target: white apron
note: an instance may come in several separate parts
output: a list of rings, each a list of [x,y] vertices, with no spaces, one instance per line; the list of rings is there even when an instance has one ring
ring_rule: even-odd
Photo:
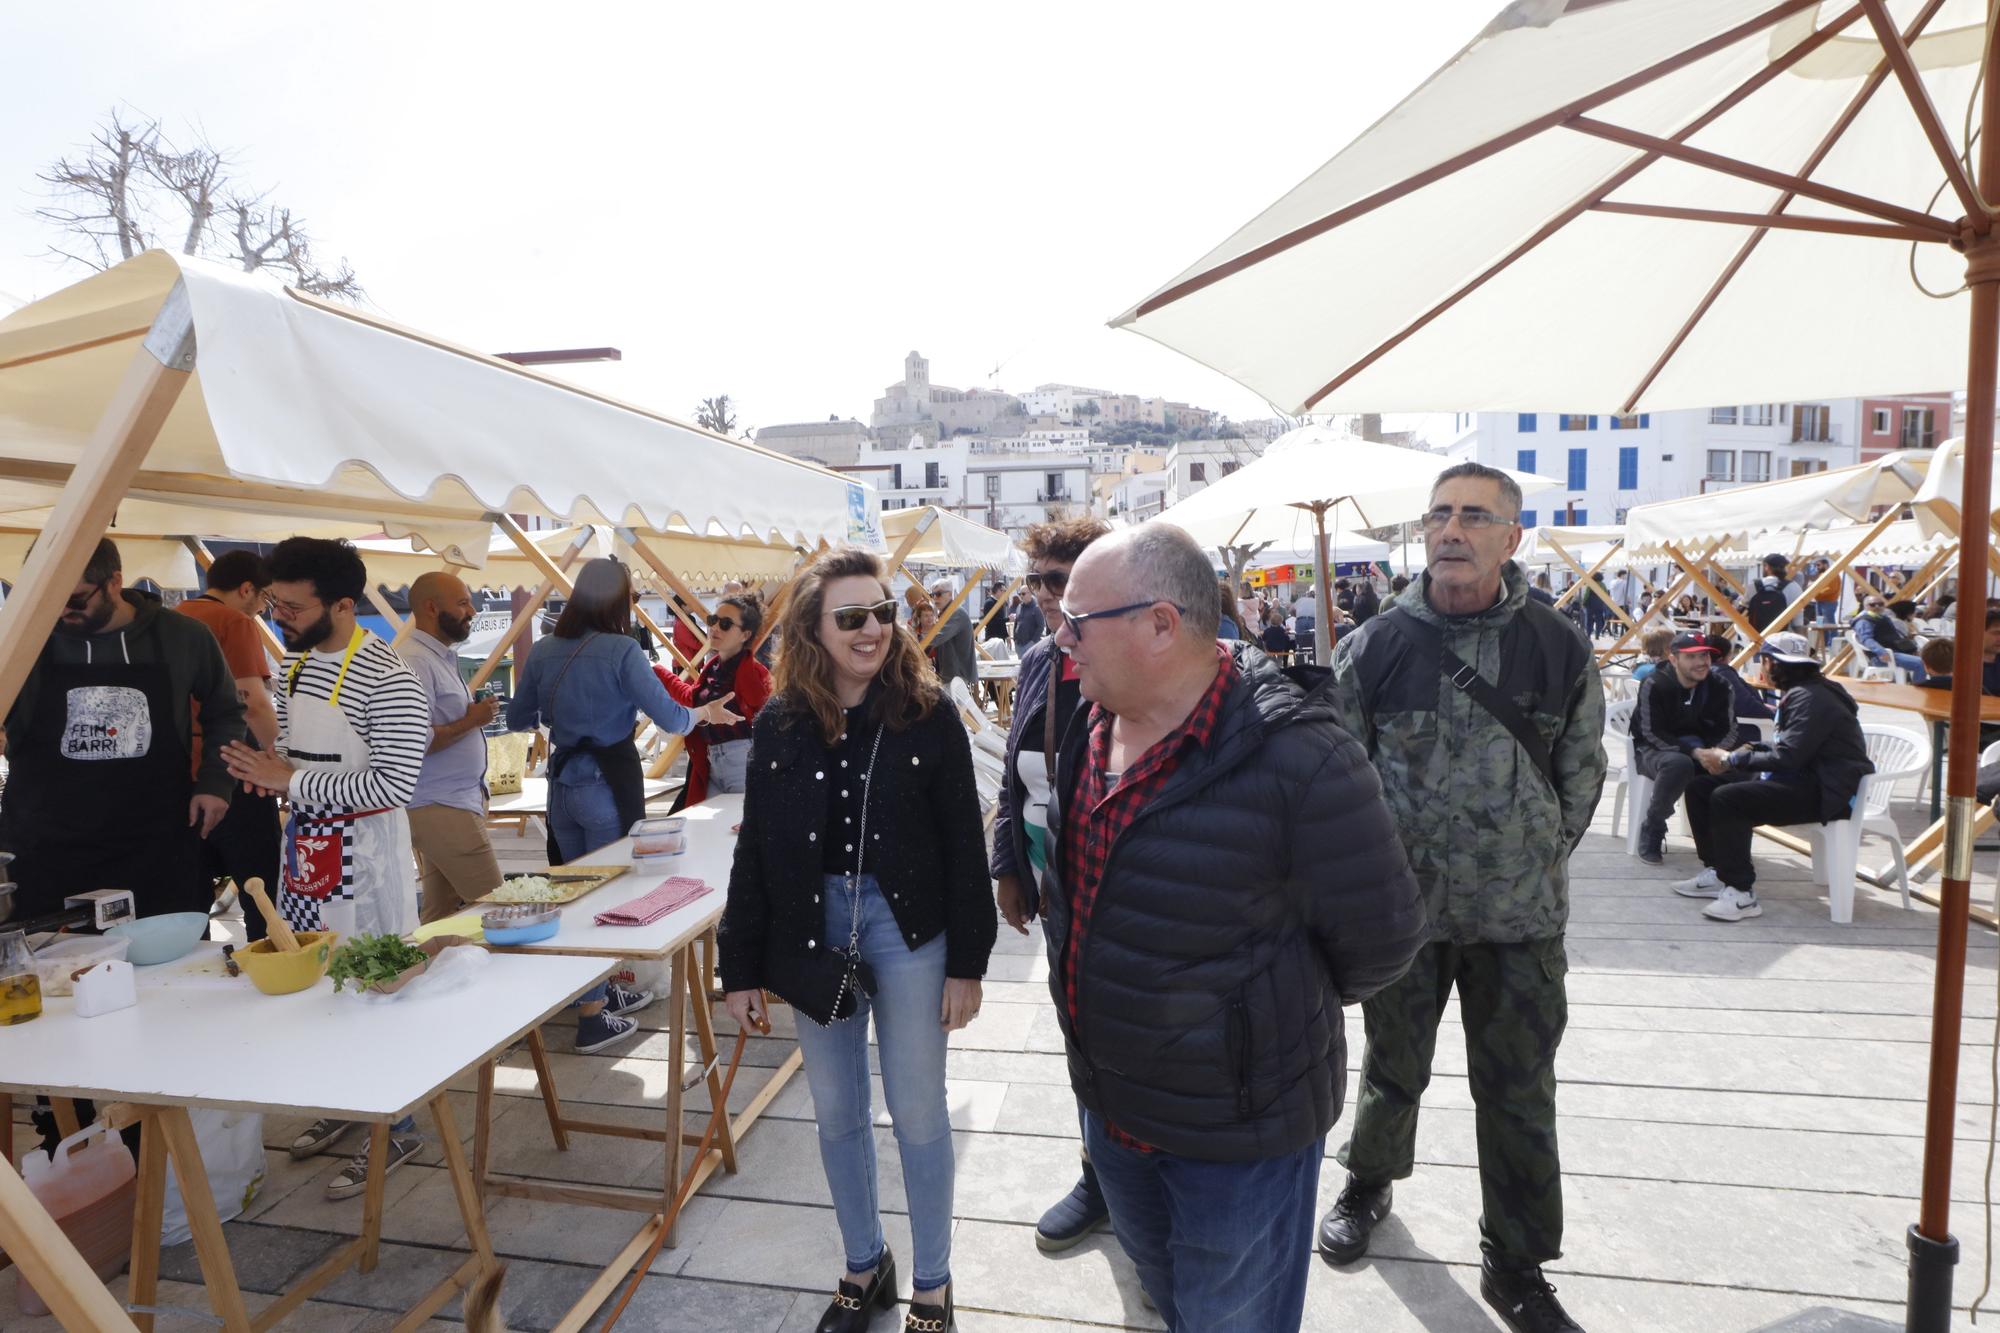
[[[277,907],[293,930],[334,930],[347,939],[357,934],[405,934],[418,925],[416,880],[407,814],[403,808],[374,811],[307,811],[295,803],[285,830],[283,887]],[[295,664],[288,679],[287,724],[283,745],[296,770],[358,772],[367,770],[370,751],[338,705],[347,671],[367,632],[356,627],[329,701],[289,694],[306,658]],[[339,758],[298,759],[298,753]]]

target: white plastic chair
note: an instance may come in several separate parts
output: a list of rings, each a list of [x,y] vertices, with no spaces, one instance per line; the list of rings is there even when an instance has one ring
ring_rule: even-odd
[[[1635,774],[1632,764],[1632,748],[1630,736],[1631,719],[1636,705],[1632,699],[1617,699],[1607,705],[1605,720],[1607,763],[1606,781],[1613,785],[1613,812],[1611,836],[1618,836],[1620,819],[1629,813],[1628,787]]]
[[[1885,666],[1872,664],[1868,652],[1851,629],[1845,635],[1848,644],[1853,650],[1849,663],[1850,674],[1864,681],[1889,681],[1900,684],[1908,682],[1908,672],[1901,667],[1893,664]]]
[[[1793,826],[1790,830],[1812,843],[1814,880],[1827,887],[1832,922],[1845,925],[1852,922],[1856,875],[1862,838],[1871,831],[1888,839],[1904,908],[1910,907],[1908,873],[1901,833],[1889,812],[1895,782],[1922,773],[1930,764],[1931,748],[1926,736],[1904,729],[1865,724],[1861,727],[1875,771],[1862,779],[1849,817],[1822,825],[1817,823]]]
[[[1621,779],[1620,786],[1627,786],[1628,794],[1625,807],[1627,848],[1628,854],[1636,856],[1638,852],[1641,825],[1652,798],[1654,783],[1636,765],[1636,741],[1630,736],[1628,723],[1626,738],[1626,763],[1629,779]],[[1739,740],[1768,740],[1770,722],[1760,719],[1738,718]],[[1672,824],[1673,831],[1691,837],[1684,801],[1676,806]],[[1614,809],[1614,837],[1617,813]]]

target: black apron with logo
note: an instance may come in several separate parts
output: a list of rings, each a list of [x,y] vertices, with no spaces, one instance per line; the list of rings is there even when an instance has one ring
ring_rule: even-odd
[[[18,855],[11,869],[18,886],[17,916],[27,918],[61,910],[63,897],[98,889],[130,889],[138,916],[210,909],[214,884],[205,874],[198,832],[188,824],[193,789],[189,747],[175,729],[172,676],[165,663],[44,664],[37,673],[37,708],[61,711],[61,727],[38,727],[9,747],[10,770],[2,844]]]

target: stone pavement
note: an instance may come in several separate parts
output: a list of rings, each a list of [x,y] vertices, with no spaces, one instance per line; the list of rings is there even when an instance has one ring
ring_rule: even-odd
[[[1901,1328],[1905,1227],[1915,1218],[1936,914],[1863,885],[1852,927],[1835,927],[1803,861],[1760,842],[1764,917],[1732,926],[1709,922],[1665,885],[1693,871],[1687,840],[1673,836],[1666,869],[1641,866],[1609,834],[1611,792],[1573,862],[1569,1030],[1559,1062],[1568,1252],[1550,1271],[1567,1305],[1591,1330],[1725,1331]],[[1075,1179],[1074,1109],[1049,1003],[1040,941],[1003,930],[978,1021],[954,1039],[948,1071],[959,1164],[954,1272],[965,1333],[1037,1333],[1160,1326],[1142,1306],[1131,1268],[1107,1234],[1053,1259],[1035,1251],[1033,1222]],[[794,1079],[745,1141],[740,1173],[716,1176],[686,1212],[680,1246],[662,1253],[621,1325],[628,1328],[784,1333],[813,1328],[841,1262],[803,1079]],[[1419,1165],[1367,1258],[1344,1272],[1313,1264],[1306,1328],[1485,1330],[1499,1327],[1478,1299],[1474,1131],[1456,1019],[1448,1019],[1419,1140]],[[391,1180],[382,1265],[372,1277],[342,1279],[287,1328],[378,1330],[455,1262],[461,1240],[448,1184],[433,1148]],[[254,1310],[360,1223],[360,1200],[331,1204],[320,1194],[338,1159],[291,1163],[283,1151],[298,1123],[272,1116],[264,1127],[271,1175],[247,1214],[227,1229]],[[637,1224],[634,1216],[505,1200],[489,1208],[494,1241],[511,1264],[503,1302],[511,1328],[548,1328]],[[1996,989],[1995,936],[1973,930],[1952,1217],[1965,1248],[1955,1290],[1962,1307],[1978,1292],[1984,1263],[1980,1220]],[[494,1159],[517,1172],[560,1180],[631,1183],[661,1170],[659,1146],[589,1137],[556,1154],[519,1055],[502,1072]],[[550,1032],[559,1085],[598,1117],[653,1123],[664,1084],[663,1005],[643,1013],[644,1039],[612,1055],[574,1056],[566,1028]],[[886,1231],[908,1265],[909,1239],[893,1137],[883,1117],[878,1132]],[[778,1034],[754,1041],[731,1101],[747,1102],[789,1048],[782,1008]],[[204,1309],[191,1249],[167,1254],[162,1302]],[[0,1280],[0,1329],[39,1333],[53,1322],[21,1319]],[[1976,895],[1990,904],[1997,853],[1982,851]],[[1329,1203],[1342,1177],[1329,1161],[1321,1191]],[[1908,783],[1904,810],[1913,831],[1923,820]],[[1360,1057],[1359,1013],[1349,1013],[1353,1063]],[[163,1317],[162,1333],[203,1325]],[[456,1107],[469,1130],[471,1096]]]

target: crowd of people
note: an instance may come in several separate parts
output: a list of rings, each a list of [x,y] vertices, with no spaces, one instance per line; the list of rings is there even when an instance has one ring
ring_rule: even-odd
[[[1422,522],[1428,566],[1416,579],[1335,581],[1332,660],[1312,662],[1318,602],[1218,582],[1208,554],[1176,527],[1064,519],[1029,530],[1024,593],[1005,618],[1020,665],[990,841],[950,680],[976,681],[972,624],[949,581],[901,599],[877,556],[842,547],[812,559],[772,625],[758,596],[732,585],[682,652],[694,666],[654,665],[635,636],[631,573],[614,559],[587,561],[552,629],[529,651],[510,700],[474,697],[456,660],[477,608],[463,581],[439,571],[410,586],[411,631],[396,650],[356,622],[367,571],[351,544],[308,537],[221,557],[178,613],[123,583],[116,544],[101,542],[6,722],[11,776],[0,819],[27,917],[53,910],[79,878],[145,884],[142,912],[210,909],[217,876],[266,878],[293,928],[398,933],[461,910],[500,883],[487,823],[485,728],[547,729],[552,865],[619,839],[646,810],[636,720],[688,737],[687,801],[741,792],[743,819],[718,939],[725,1007],[745,1030],[769,1031],[774,997],[793,1011],[842,1258],[819,1333],[854,1333],[901,1295],[884,1227],[871,1088],[871,1024],[910,1217],[908,1330],[955,1328],[952,1256],[955,1163],[945,1077],[951,1035],[975,1019],[999,928],[1041,933],[1076,1106],[1079,1176],[1038,1221],[1037,1247],[1059,1253],[1109,1226],[1170,1330],[1297,1329],[1312,1255],[1338,1267],[1359,1261],[1414,1168],[1418,1122],[1448,1001],[1457,994],[1478,1131],[1480,1291],[1510,1329],[1577,1329],[1542,1270],[1564,1252],[1554,1066],[1567,1021],[1568,859],[1588,827],[1605,782],[1605,694],[1589,637],[1516,562],[1522,495],[1509,474],[1466,462],[1441,472]],[[1701,870],[1673,887],[1725,922],[1758,916],[1751,830],[1845,818],[1869,765],[1854,702],[1794,633],[1772,635],[1755,679],[1729,668],[1727,640],[1657,628],[1648,632],[1631,732],[1652,796],[1639,830],[1640,858],[1664,865],[1667,818],[1685,801]],[[599,1052],[631,1037],[650,994],[609,982],[579,1002],[576,1050]],[[1364,1049],[1332,1207],[1318,1210],[1321,1162],[1346,1098],[1348,1006],[1359,1006]],[[323,1119],[300,1134],[294,1154],[321,1152],[353,1127]],[[1986,615],[1987,688],[2000,676],[2000,608]],[[334,1198],[366,1187],[365,1153],[332,1178]],[[390,1170],[422,1143],[408,1120],[391,1131]],[[1930,685],[1950,683],[1936,640],[1915,654]],[[285,652],[273,668],[258,615],[276,623]]]

